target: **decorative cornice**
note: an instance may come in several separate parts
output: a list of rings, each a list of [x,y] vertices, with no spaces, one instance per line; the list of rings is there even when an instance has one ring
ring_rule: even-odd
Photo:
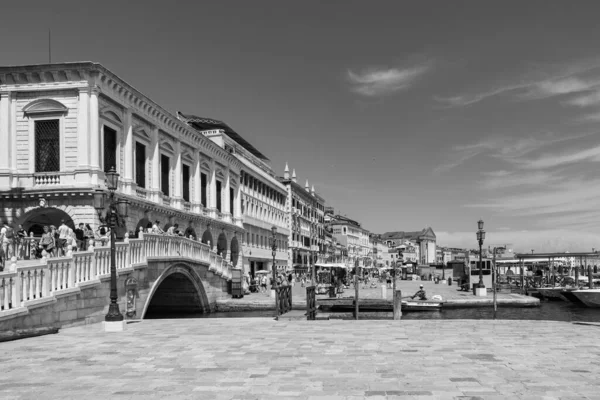
[[[241,169],[242,165],[234,156],[186,124],[100,64],[91,62],[76,62],[74,63],[66,63],[0,67],[0,91],[24,91],[62,89],[92,87],[92,92],[99,90],[114,101],[118,102],[123,107],[130,107],[140,113],[142,118],[156,119],[158,127],[176,134],[178,138],[194,148],[204,147],[214,155],[226,161],[229,165],[237,170]]]

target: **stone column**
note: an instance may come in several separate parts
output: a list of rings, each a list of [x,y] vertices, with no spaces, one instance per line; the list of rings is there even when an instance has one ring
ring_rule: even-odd
[[[91,178],[92,184],[96,184],[103,183],[104,179],[104,175],[101,171],[100,166],[100,160],[101,148],[99,118],[99,107],[98,98],[99,90],[96,86],[91,89],[90,102],[90,145],[90,167],[92,171],[92,174]]]
[[[77,120],[77,146],[78,154],[77,159],[78,161],[76,173],[76,181],[79,183],[86,183],[91,184],[89,171],[90,167],[90,151],[89,108],[89,87],[79,89],[78,113]]]
[[[209,202],[210,214],[212,218],[216,218],[217,206],[217,201],[216,178],[216,164],[214,160],[212,160],[211,163],[210,187],[209,194],[210,198]]]
[[[181,209],[183,208],[182,199],[182,166],[181,145],[181,141],[176,141],[175,146],[175,152],[174,156],[175,160],[174,171],[174,181],[172,198],[172,207]]]
[[[160,179],[159,181],[160,173],[160,163],[159,140],[159,132],[158,127],[154,126],[151,131],[151,140],[152,138],[151,147],[151,163],[152,169],[151,184],[151,188],[150,199],[155,202],[162,202],[160,195]]]
[[[230,181],[231,179],[230,174],[230,170],[231,169],[227,168],[225,174],[225,179],[224,196],[222,196],[222,208],[225,222],[232,222],[232,211],[230,205]]]
[[[10,132],[9,136],[10,142],[9,148],[11,149],[10,160],[11,170],[13,174],[18,174],[17,167],[17,114],[16,109],[17,95],[12,95],[10,101]],[[13,177],[13,187],[17,186],[17,177]],[[63,154],[64,150],[64,144],[60,150],[60,153]],[[60,161],[59,159],[61,167],[65,167],[62,164],[62,156]]]
[[[193,212],[197,213],[201,213],[201,207],[200,209],[201,199],[201,177],[200,158],[200,154],[197,150],[194,154],[193,177],[193,187],[192,204],[192,208]]]
[[[10,143],[11,125],[10,111],[11,109],[11,100],[12,94],[9,92],[2,92],[0,95],[0,141],[3,145],[0,148],[0,188],[6,189],[10,188],[11,173],[10,172],[10,147],[6,144]]]
[[[133,195],[135,194],[133,173],[134,169],[134,160],[133,137],[132,112],[130,108],[125,109],[123,114],[124,118],[123,123],[123,153],[124,169],[122,172],[122,176],[123,188],[126,194]]]
[[[243,228],[243,224],[242,203],[242,182],[239,182],[237,187],[235,191],[235,198],[234,202],[235,212],[234,220],[233,222],[238,226]]]

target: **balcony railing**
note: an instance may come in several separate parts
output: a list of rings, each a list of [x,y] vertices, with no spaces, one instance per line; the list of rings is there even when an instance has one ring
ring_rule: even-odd
[[[71,256],[38,260],[40,264],[10,266],[11,271],[0,273],[0,317],[10,310],[28,306],[26,302],[43,298],[49,299],[62,291],[67,290],[110,275],[110,246],[96,247],[92,245],[89,251],[77,252]],[[160,257],[178,257],[210,263],[209,270],[227,280],[231,280],[233,266],[230,262],[218,255],[204,243],[176,236],[145,234],[143,239],[128,239],[124,242],[116,242],[116,270],[125,273],[129,268],[147,265],[149,259]]]
[[[61,185],[61,172],[40,172],[34,174],[34,185]]]

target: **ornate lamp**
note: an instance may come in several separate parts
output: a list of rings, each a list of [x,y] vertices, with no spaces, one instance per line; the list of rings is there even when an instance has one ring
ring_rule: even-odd
[[[112,192],[113,192],[117,189],[118,185],[119,174],[116,171],[114,166],[105,174],[106,178],[106,184],[108,189]]]

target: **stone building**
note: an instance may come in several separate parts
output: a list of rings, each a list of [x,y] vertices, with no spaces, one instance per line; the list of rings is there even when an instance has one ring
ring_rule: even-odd
[[[382,239],[392,248],[395,248],[401,245],[407,245],[406,242],[410,242],[413,246],[417,248],[417,262],[422,265],[435,264],[436,262],[436,237],[431,227],[427,227],[420,231],[407,232],[403,231],[387,232],[381,235]]]
[[[276,240],[277,248],[275,260],[278,269],[286,269],[288,262],[287,252],[289,232],[286,209],[287,192],[285,187],[275,176],[269,163],[269,159],[247,141],[237,132],[222,121],[178,113],[179,118],[189,124],[238,159],[241,164],[241,207],[245,232],[242,238],[243,269],[246,275],[254,277],[256,271],[261,270],[271,271],[273,261],[271,244],[272,234],[272,226],[276,227]]]
[[[344,216],[338,215],[328,215],[328,224],[332,229],[333,236],[341,245],[346,247],[350,264],[354,266],[366,267],[372,265],[373,257],[373,247],[370,241],[369,236],[370,232],[362,227],[360,223]]]
[[[102,222],[93,205],[93,192],[106,189],[105,174],[113,166],[120,175],[120,184],[115,195],[130,202],[129,215],[117,232],[119,236],[160,219],[163,230],[175,224],[207,243],[236,265],[238,261],[240,241],[244,233],[242,209],[241,174],[244,164],[238,157],[160,106],[100,64],[85,62],[8,67],[0,67],[0,191],[2,202],[1,217],[14,225],[23,224],[25,229],[39,235],[42,225],[59,225],[63,218],[72,228],[79,223],[88,223],[95,229]]]
[[[288,257],[289,266],[300,272],[309,272],[309,267],[318,262],[324,262],[327,256],[325,252],[326,248],[324,222],[325,200],[315,192],[314,186],[310,187],[307,179],[304,189],[297,182],[297,178],[295,168],[290,176],[289,166],[286,164],[284,175],[280,180],[287,190],[288,222],[290,231]]]

